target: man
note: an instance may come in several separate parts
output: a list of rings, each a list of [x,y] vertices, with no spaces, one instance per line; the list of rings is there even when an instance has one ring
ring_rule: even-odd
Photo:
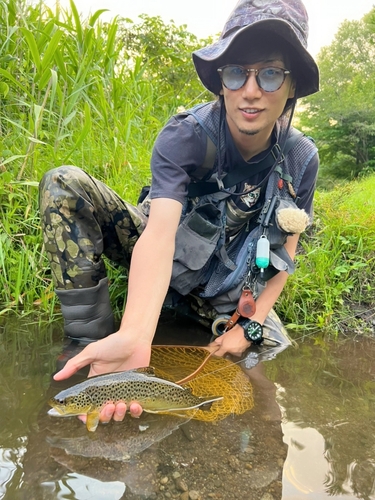
[[[198,313],[219,322],[221,330],[213,343],[219,356],[227,353],[240,354],[254,342],[262,340],[262,329],[293,267],[292,263],[301,229],[283,228],[276,207],[297,208],[293,202],[311,217],[318,162],[316,148],[310,140],[293,132],[290,123],[297,98],[317,92],[319,83],[318,68],[306,49],[308,26],[307,14],[301,0],[240,0],[231,14],[218,41],[193,53],[193,59],[198,75],[205,86],[218,96],[218,100],[173,117],[161,132],[155,144],[151,164],[153,177],[150,194],[139,208],[132,207],[107,187],[75,167],[61,167],[46,174],[41,183],[41,211],[45,243],[64,317],[67,337],[96,341],[91,343],[54,377],[58,380],[68,377],[91,362],[90,376],[98,374],[147,366],[150,360],[151,346],[160,313],[168,291],[172,301],[187,300]],[[114,330],[102,253],[114,260],[125,264],[131,257],[126,308],[118,332]],[[107,405],[102,414],[102,421],[123,419],[125,404]],[[246,267],[239,274],[240,256],[250,249],[245,256]],[[143,409],[134,402],[129,410],[138,416]]]

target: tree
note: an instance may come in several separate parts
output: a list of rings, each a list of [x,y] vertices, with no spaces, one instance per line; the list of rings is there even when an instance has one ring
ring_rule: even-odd
[[[322,166],[321,177],[350,178],[355,177],[365,169],[375,170],[375,8],[360,21],[345,21],[340,27],[331,45],[323,48],[319,54],[317,59],[321,75],[321,91],[306,99],[302,110],[299,115],[301,127],[315,138],[319,148]]]
[[[166,25],[159,16],[151,17],[145,14],[139,16],[142,21],[138,25],[129,19],[124,19],[119,26],[119,35],[123,45],[123,57],[131,66],[139,57],[143,70],[143,77],[150,80],[167,94],[175,97],[180,105],[187,107],[193,102],[209,100],[213,97],[201,84],[195,71],[192,59],[192,52],[197,49],[212,42],[211,38],[200,40],[193,34],[187,31],[186,25],[176,26],[172,20]]]

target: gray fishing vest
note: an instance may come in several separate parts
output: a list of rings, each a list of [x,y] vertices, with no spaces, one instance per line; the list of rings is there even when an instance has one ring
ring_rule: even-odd
[[[309,163],[317,151],[315,144],[301,133],[293,147],[271,175],[267,183],[264,205],[254,227],[249,232],[245,226],[229,244],[225,242],[226,212],[226,200],[236,190],[235,185],[226,192],[219,191],[186,200],[177,232],[171,283],[171,287],[184,296],[191,293],[209,301],[219,313],[231,312],[236,308],[244,282],[250,278],[254,294],[257,295],[257,284],[267,280],[283,269],[290,274],[294,272],[294,265],[284,247],[288,234],[278,227],[276,220],[277,210],[289,206],[296,206],[287,186],[288,182],[292,184],[294,191],[297,192],[302,178]],[[205,163],[191,181],[196,182],[204,178],[206,182],[216,182],[219,158],[225,158],[225,139],[224,120],[220,120],[221,101],[199,105],[183,113],[194,116],[208,136],[206,158]],[[269,267],[261,281],[255,263],[256,244],[261,235],[266,233],[271,245]],[[212,156],[213,144],[215,157],[213,164],[209,157]],[[267,218],[268,228],[262,225]],[[286,181],[279,184],[280,179]]]

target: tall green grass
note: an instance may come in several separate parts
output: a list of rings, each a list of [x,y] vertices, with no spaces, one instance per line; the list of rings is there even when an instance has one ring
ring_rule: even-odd
[[[73,1],[70,2],[70,9],[53,11],[41,2],[33,6],[24,0],[0,1],[0,139],[0,301],[2,313],[9,310],[30,311],[35,304],[52,315],[54,303],[48,266],[42,249],[37,204],[37,185],[44,172],[58,165],[69,164],[80,166],[115,189],[130,201],[135,202],[142,184],[149,182],[149,162],[153,143],[158,132],[168,118],[184,101],[184,94],[177,96],[171,85],[155,85],[155,72],[158,65],[147,54],[147,48],[132,40],[139,49],[139,53],[123,44],[126,33],[142,33],[142,25],[134,26],[131,21],[114,18],[111,22],[102,23],[100,18],[104,10],[99,10],[87,19],[81,18]],[[149,39],[162,36],[161,21],[146,17]],[[186,37],[190,44],[198,43],[195,38],[172,25],[165,32],[181,41]],[[198,80],[190,77],[194,67],[186,65],[178,73],[192,83],[188,86],[201,88]],[[159,32],[153,34],[151,29],[154,24]],[[187,44],[185,49],[188,54],[193,49]],[[119,273],[113,268],[112,276],[116,277]]]
[[[289,278],[283,294],[279,302],[279,310],[290,323],[288,327],[302,330],[306,328],[324,330],[337,333],[343,330],[353,327],[356,316],[365,311],[370,315],[375,313],[375,200],[374,196],[375,184],[375,175],[366,178],[341,185],[329,192],[317,192],[315,198],[315,220],[312,230],[301,238],[301,249],[297,258],[297,269],[295,274]]]
[[[31,5],[24,0],[0,0],[0,181],[0,315],[10,311],[25,314],[38,310],[48,317],[54,317],[55,301],[48,263],[43,251],[37,202],[37,185],[44,172],[60,164],[73,164],[83,168],[112,187],[129,201],[135,202],[142,185],[149,182],[149,164],[152,147],[157,134],[164,123],[181,105],[188,107],[207,98],[195,74],[190,55],[194,49],[203,43],[181,27],[165,26],[160,19],[144,16],[140,26],[118,17],[107,23],[101,22],[101,9],[87,19],[81,18],[72,0],[69,10],[51,9],[42,3]],[[352,303],[373,307],[375,301],[374,268],[375,225],[374,216],[374,176],[336,189],[330,193],[316,193],[316,216],[313,230],[302,238],[296,273],[289,281],[276,307],[292,328],[337,330],[342,320],[352,314]],[[108,263],[112,297],[118,308],[122,308],[126,286],[126,272]]]

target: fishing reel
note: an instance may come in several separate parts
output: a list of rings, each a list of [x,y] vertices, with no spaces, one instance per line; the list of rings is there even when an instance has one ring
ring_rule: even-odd
[[[213,335],[212,339],[210,340],[213,340],[224,333],[225,333],[226,329],[225,327],[229,320],[230,320],[231,316],[227,315],[221,315],[216,318],[213,322],[211,328]]]

